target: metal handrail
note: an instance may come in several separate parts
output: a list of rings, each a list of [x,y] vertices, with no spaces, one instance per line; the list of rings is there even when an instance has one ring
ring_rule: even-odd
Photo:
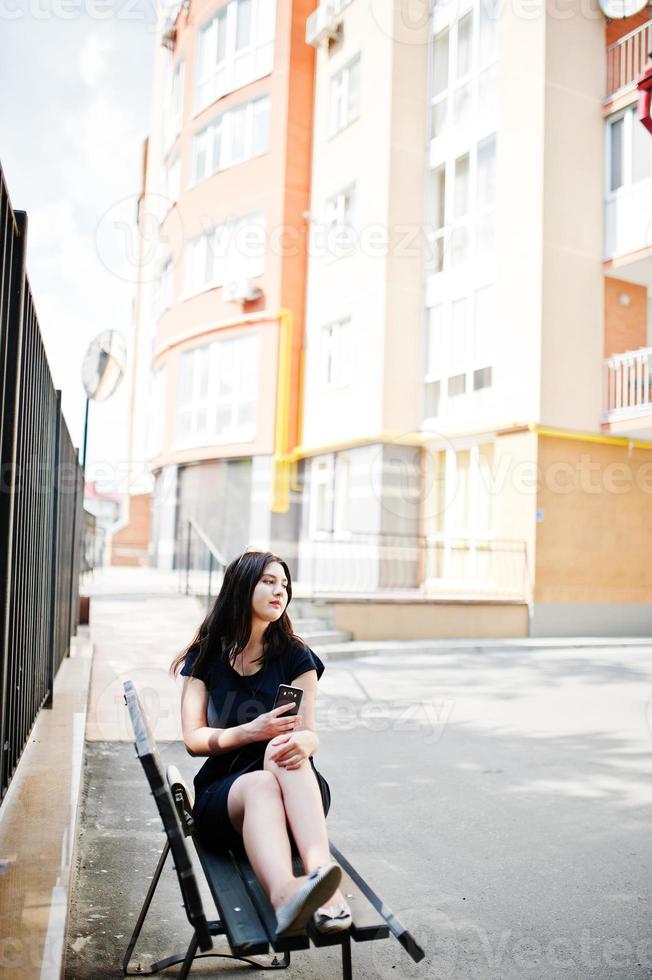
[[[186,523],[186,539],[184,552],[185,558],[185,566],[180,566],[181,580],[179,589],[187,595],[193,594],[191,588],[192,551],[193,533],[207,552],[208,558],[208,572],[206,592],[198,593],[204,595],[207,605],[213,595],[211,590],[214,571],[222,571],[222,579],[227,565],[227,561],[218,547],[211,539],[206,531],[192,518],[187,518]],[[185,571],[185,587],[181,585],[183,577]]]

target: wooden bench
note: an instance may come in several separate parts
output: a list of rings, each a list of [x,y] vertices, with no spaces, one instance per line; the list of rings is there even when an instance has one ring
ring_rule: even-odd
[[[330,842],[331,854],[343,870],[341,888],[351,906],[353,923],[349,930],[328,936],[318,932],[311,923],[303,935],[277,939],[275,913],[247,858],[244,847],[221,852],[205,849],[193,835],[192,796],[175,766],[164,774],[156,745],[137,693],[131,681],[125,681],[124,693],[135,735],[135,747],[156,803],[166,836],[166,840],[122,964],[124,976],[151,976],[173,965],[183,963],[178,977],[183,980],[188,974],[194,961],[202,957],[215,956],[241,960],[261,969],[283,969],[289,966],[291,952],[309,948],[311,941],[316,947],[341,945],[343,980],[352,979],[351,941],[366,942],[395,937],[416,963],[426,955],[419,945],[334,845]],[[186,952],[166,956],[147,967],[132,963],[134,951],[165,864],[171,852],[187,919],[193,931]],[[216,917],[207,919],[186,839],[191,839],[215,906]],[[225,936],[230,952],[215,951],[213,937]],[[295,875],[305,873],[300,858],[293,847]],[[271,956],[271,963],[262,963],[250,958],[261,954]]]

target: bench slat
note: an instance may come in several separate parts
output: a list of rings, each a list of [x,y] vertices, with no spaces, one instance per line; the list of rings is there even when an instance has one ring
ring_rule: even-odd
[[[347,872],[342,869],[342,882],[340,886],[342,892],[346,897],[351,909],[353,922],[350,932],[351,937],[357,942],[369,941],[389,937],[390,931],[386,922],[352,880]]]
[[[230,854],[215,852],[196,846],[197,852],[233,953],[248,955],[269,952],[269,938]]]
[[[308,949],[311,944],[307,934],[276,939],[276,915],[267,895],[259,882],[243,849],[233,855],[237,865],[267,933],[274,950],[278,952],[292,951]],[[299,859],[295,858],[293,863],[295,875],[303,874],[303,867]]]

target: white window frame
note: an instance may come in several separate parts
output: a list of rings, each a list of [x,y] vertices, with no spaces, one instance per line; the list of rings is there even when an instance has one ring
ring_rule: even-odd
[[[261,340],[260,331],[256,330],[233,336],[224,337],[196,347],[182,349],[179,355],[179,375],[182,369],[182,358],[190,358],[191,368],[191,381],[188,387],[189,399],[187,403],[181,403],[178,396],[175,417],[174,448],[179,449],[215,444],[249,442],[256,439]],[[235,380],[231,392],[219,391],[220,361],[222,357],[229,358],[229,376]],[[222,431],[217,430],[215,419],[218,407],[231,407],[231,417],[229,425]],[[253,404],[253,421],[243,423],[239,417],[245,407],[249,410]],[[207,373],[206,396],[200,396],[200,373],[203,369]],[[189,415],[188,432],[184,437],[180,431],[182,415]],[[203,426],[198,423],[202,411],[204,418]]]
[[[496,382],[494,361],[486,358],[486,351],[491,345],[486,342],[478,353],[476,344],[477,328],[478,294],[482,289],[493,288],[493,307],[495,312],[496,292],[495,280],[481,278],[474,281],[470,288],[454,287],[436,303],[426,309],[424,351],[424,366],[422,417],[425,424],[444,418],[479,410],[492,398]],[[460,361],[453,358],[453,346],[454,342],[453,305],[460,301],[466,302],[465,333]],[[430,384],[439,384],[439,411],[434,415],[426,415],[426,386]],[[475,371],[491,369],[491,384],[476,390],[474,386]],[[465,392],[458,395],[448,395],[449,381],[465,376]],[[440,326],[436,327],[434,310],[439,310]],[[498,318],[494,312],[494,323],[498,326]]]
[[[318,540],[331,539],[334,527],[334,494],[333,490],[334,454],[330,454],[314,458],[311,465],[310,522],[310,536],[312,540]],[[320,509],[323,503],[324,510],[324,522],[328,527],[320,527]]]
[[[344,65],[332,75],[329,85],[328,124],[328,137],[332,138],[353,122],[360,116],[361,108],[361,57],[359,51]],[[357,104],[351,105],[351,74],[354,69],[357,70],[357,77],[358,93]],[[335,109],[335,102],[336,98],[340,99],[336,113]]]
[[[634,103],[609,116],[606,121],[605,128],[605,198],[613,201],[620,193],[625,193],[631,188],[639,185],[652,178],[652,172],[638,181],[633,181],[634,159],[634,126],[642,126],[637,117],[637,107]],[[611,129],[613,124],[621,120],[623,121],[623,139],[622,184],[617,188],[611,190],[612,163],[611,146]]]
[[[212,13],[197,31],[197,47],[195,81],[193,95],[193,115],[197,115],[224,95],[271,73],[274,59],[276,0],[250,0],[252,5],[251,20],[251,42],[240,49],[236,48],[237,17],[239,0],[230,1]],[[203,41],[215,34],[215,55],[217,51],[217,22],[224,17],[225,38],[223,59],[203,75],[201,61],[205,43],[214,44],[213,40]]]
[[[352,354],[353,350],[352,321],[350,315],[322,325],[320,333],[321,345],[320,371],[321,387],[322,391],[327,392],[338,390],[347,387],[351,384]]]
[[[328,253],[333,258],[338,258],[351,254],[355,245],[355,219],[356,187],[355,183],[351,183],[327,198],[324,204],[324,224]]]
[[[191,186],[195,186],[213,175],[268,152],[269,142],[271,107],[271,97],[266,94],[234,106],[216,116],[194,134],[192,141],[191,160]],[[234,114],[239,111],[245,111],[245,147],[244,156],[239,160],[233,160],[233,130]],[[254,139],[257,114],[264,104],[267,108],[267,139],[265,147],[254,152]],[[205,172],[202,177],[197,175],[197,159],[202,149],[206,156]],[[215,141],[215,132],[216,128],[221,128],[220,149],[220,159],[216,162],[214,153]]]
[[[226,281],[241,277],[256,278],[264,274],[266,255],[266,213],[261,209],[220,223],[190,239],[184,250],[184,300],[211,289],[223,286]],[[259,242],[253,244],[252,255],[246,256],[240,253],[241,246],[249,247],[247,240],[252,231]],[[203,282],[197,278],[202,267],[205,275]]]

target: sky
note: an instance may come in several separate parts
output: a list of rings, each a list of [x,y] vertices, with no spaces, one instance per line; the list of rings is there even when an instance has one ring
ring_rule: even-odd
[[[155,9],[149,0],[0,0],[0,158],[14,209],[28,212],[27,270],[55,387],[62,390],[62,408],[74,445],[82,452],[85,396],[81,381],[81,364],[88,344],[101,330],[116,329],[124,335],[129,357],[135,287],[130,267],[118,258],[110,233],[133,235],[121,222],[133,224],[140,183],[143,142],[149,129],[155,32]],[[112,399],[90,404],[86,478],[97,480],[101,489],[125,489],[130,384],[125,379]]]

